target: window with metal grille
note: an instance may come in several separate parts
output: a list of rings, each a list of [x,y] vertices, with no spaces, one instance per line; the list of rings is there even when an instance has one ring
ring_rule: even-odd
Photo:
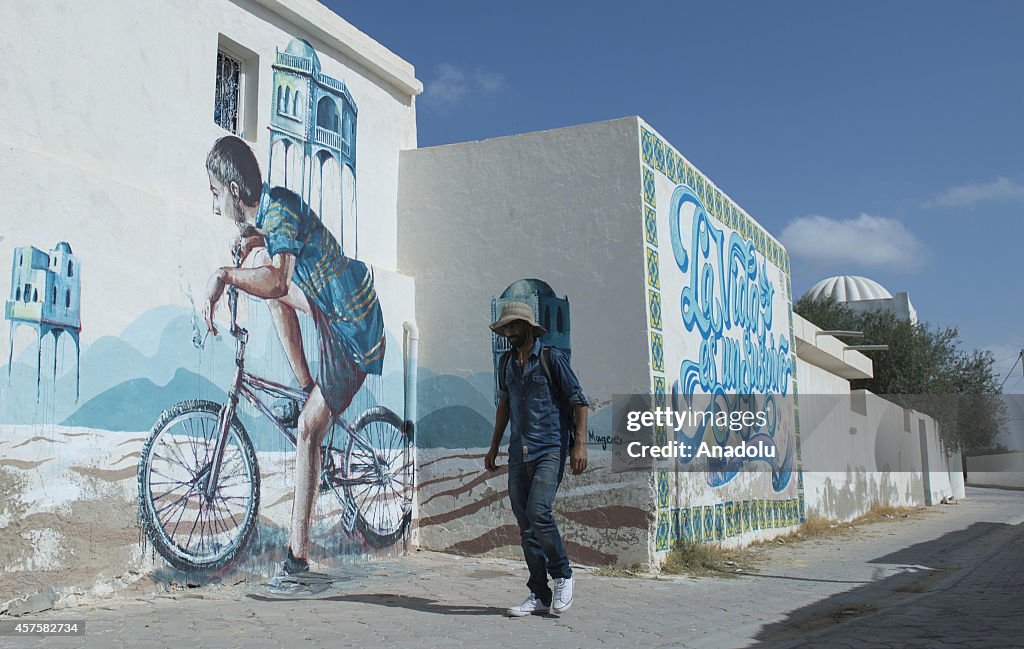
[[[215,99],[214,106],[214,120],[217,125],[235,134],[239,134],[239,110],[242,66],[240,61],[228,55],[222,51],[218,51],[217,58]]]

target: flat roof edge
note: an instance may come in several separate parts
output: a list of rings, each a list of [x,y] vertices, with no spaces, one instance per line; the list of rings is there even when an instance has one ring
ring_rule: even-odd
[[[362,65],[405,94],[413,97],[422,93],[423,85],[415,76],[414,66],[389,50],[316,0],[254,0],[254,2],[293,23],[323,42]]]

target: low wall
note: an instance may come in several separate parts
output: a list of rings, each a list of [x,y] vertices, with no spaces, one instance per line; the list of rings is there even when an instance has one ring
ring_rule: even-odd
[[[811,364],[800,362],[801,387],[810,386],[800,397],[800,415],[803,470],[808,515],[848,521],[864,513],[875,503],[897,506],[926,506],[940,503],[944,497],[963,497],[963,483],[960,477],[958,456],[947,457],[934,420],[926,415],[903,408],[867,391],[843,389],[844,380]]]
[[[967,458],[967,483],[971,485],[986,486],[994,486],[1018,488],[1024,488],[1024,452],[1008,453]]]

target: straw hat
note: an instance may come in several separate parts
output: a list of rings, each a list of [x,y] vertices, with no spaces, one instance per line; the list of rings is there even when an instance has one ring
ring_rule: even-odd
[[[490,329],[499,335],[503,335],[500,330],[504,326],[516,320],[521,320],[525,322],[533,328],[534,337],[539,337],[546,333],[546,329],[535,321],[533,311],[529,305],[521,302],[509,302],[503,306],[500,316],[497,321],[490,325]]]

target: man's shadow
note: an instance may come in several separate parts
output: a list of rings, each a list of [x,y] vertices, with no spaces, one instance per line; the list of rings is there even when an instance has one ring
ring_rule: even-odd
[[[383,593],[367,593],[363,594],[354,594],[336,595],[325,597],[273,597],[257,594],[250,594],[246,596],[252,599],[265,602],[280,602],[285,601],[308,600],[363,603],[399,608],[444,615],[503,615],[507,609],[498,607],[449,605],[441,604],[434,600],[420,597]]]

